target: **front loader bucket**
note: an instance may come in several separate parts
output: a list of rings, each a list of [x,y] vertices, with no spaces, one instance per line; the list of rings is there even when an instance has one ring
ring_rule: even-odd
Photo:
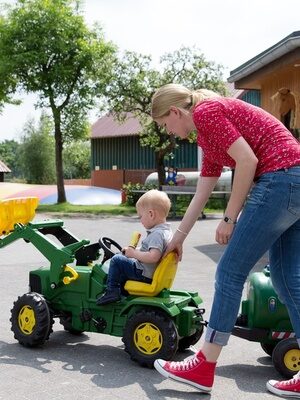
[[[36,209],[39,201],[37,197],[21,197],[19,198],[13,198],[5,200],[0,201],[0,236],[7,234],[13,230],[16,223],[26,224],[34,218]]]

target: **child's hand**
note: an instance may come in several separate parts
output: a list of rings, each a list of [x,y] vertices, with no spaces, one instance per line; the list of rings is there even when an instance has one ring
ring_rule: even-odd
[[[125,247],[122,249],[123,255],[124,253],[126,257],[130,258],[134,258],[135,253],[135,249],[134,248],[129,246],[130,247]]]

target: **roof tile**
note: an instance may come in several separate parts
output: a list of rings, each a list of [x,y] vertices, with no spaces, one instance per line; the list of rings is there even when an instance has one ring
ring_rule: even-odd
[[[91,132],[91,138],[119,137],[126,136],[136,135],[143,129],[138,120],[138,119],[133,116],[133,114],[127,113],[128,117],[124,122],[120,122],[116,120],[112,114],[108,114],[104,117],[100,118],[92,125]]]
[[[0,172],[11,172],[11,171],[5,164],[5,163],[0,160]]]

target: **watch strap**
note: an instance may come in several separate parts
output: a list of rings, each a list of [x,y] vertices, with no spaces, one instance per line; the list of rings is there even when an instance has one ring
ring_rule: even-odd
[[[235,224],[238,222],[236,221],[235,221],[231,218],[227,216],[224,216],[223,220],[227,223],[230,224]]]

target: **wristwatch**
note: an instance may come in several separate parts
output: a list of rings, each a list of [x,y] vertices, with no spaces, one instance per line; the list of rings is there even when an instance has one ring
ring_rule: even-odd
[[[223,221],[229,224],[235,224],[238,222],[236,221],[235,221],[229,217],[228,216],[224,216]]]

